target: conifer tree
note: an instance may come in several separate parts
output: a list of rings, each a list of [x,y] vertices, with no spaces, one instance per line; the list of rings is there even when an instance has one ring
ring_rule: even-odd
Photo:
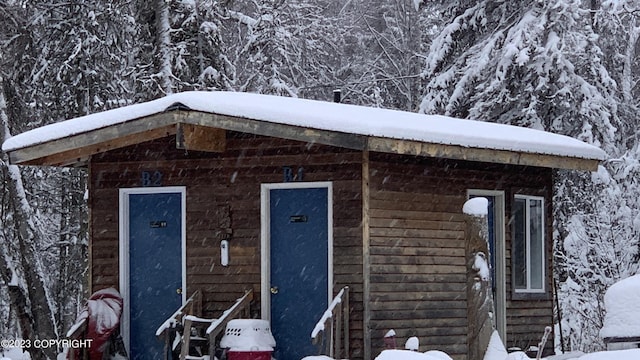
[[[569,171],[557,171],[554,197],[555,273],[560,284],[559,305],[563,319],[565,336],[574,350],[591,351],[603,347],[598,332],[603,314],[602,295],[612,283],[633,273],[638,257],[637,225],[631,219],[639,209],[636,199],[638,190],[631,178],[637,157],[634,149],[635,130],[631,130],[638,116],[632,93],[637,90],[631,85],[637,81],[635,48],[637,39],[633,9],[637,6],[630,2],[552,0],[548,1],[455,1],[441,12],[450,18],[432,42],[423,74],[425,83],[420,111],[535,128],[568,135],[601,147],[611,156],[596,173]]]

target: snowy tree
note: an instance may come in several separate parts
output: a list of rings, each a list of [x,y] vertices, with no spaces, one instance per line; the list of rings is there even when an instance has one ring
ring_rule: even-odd
[[[328,100],[333,88],[342,88],[346,102],[520,125],[566,134],[602,147],[611,155],[595,175],[585,172],[559,172],[555,197],[555,253],[565,334],[575,349],[590,350],[602,346],[597,336],[601,313],[601,297],[610,283],[637,272],[640,190],[637,185],[639,152],[638,129],[638,50],[640,4],[637,0],[449,1],[423,0],[353,0],[342,2],[327,0],[195,0],[33,1],[12,0],[0,2],[0,74],[2,78],[3,122],[13,134],[53,122],[186,90],[222,90],[245,91]],[[46,336],[57,337],[69,326],[85,293],[87,239],[84,201],[85,177],[78,169],[14,169],[3,160],[2,236],[0,266],[4,283],[19,286],[0,286],[0,307],[10,306],[13,315],[0,331],[28,335],[32,326],[54,329]],[[50,301],[35,311],[34,290]],[[41,281],[43,287],[31,290],[27,282]],[[17,261],[25,256],[33,261]]]
[[[231,40],[227,44],[230,50],[225,54],[229,70],[229,86],[238,91],[248,91],[297,97],[302,96],[309,98],[327,98],[325,94],[329,93],[335,83],[335,68],[337,63],[338,39],[335,18],[329,15],[331,9],[322,1],[301,0],[297,1],[271,0],[267,1],[254,1],[247,4],[237,4],[226,9],[225,30]]]
[[[616,103],[616,84],[602,63],[603,55],[587,17],[581,16],[582,9],[579,1],[558,0],[543,2],[498,2],[480,1],[467,8],[460,8],[451,22],[441,32],[431,46],[424,75],[427,82],[420,110],[426,113],[441,113],[454,116],[507,123],[567,134],[603,147],[606,151],[613,151],[616,139],[616,128],[619,124]]]
[[[30,2],[25,8],[28,21],[19,36],[23,47],[13,46],[12,50],[16,51],[13,59],[21,59],[12,77],[26,90],[25,98],[34,101],[28,105],[34,107],[28,111],[50,114],[22,124],[28,128],[59,120],[65,116],[82,115],[123,105],[121,101],[132,98],[132,80],[128,75],[133,60],[128,50],[134,40],[132,35],[134,26],[133,19],[127,12],[130,6],[127,1],[97,2],[72,2],[55,4],[45,1]]]
[[[136,44],[131,47],[138,63],[135,69],[137,95],[146,100],[174,92],[193,90],[213,90],[228,89],[225,56],[223,50],[227,48],[223,41],[221,22],[223,18],[224,5],[217,1],[210,0],[178,1],[157,0],[151,2],[139,0],[136,15]]]
[[[638,240],[640,205],[637,200],[640,189],[637,184],[638,142],[637,126],[639,113],[637,100],[638,62],[636,51],[639,33],[637,22],[639,3],[634,1],[603,1],[601,5],[596,2],[591,2],[590,15],[593,26],[600,38],[598,42],[603,50],[609,55],[602,60],[619,87],[618,105],[619,121],[617,151],[611,151],[612,158],[605,162],[593,176],[580,178],[579,195],[567,188],[559,188],[558,194],[575,194],[561,197],[562,204],[572,204],[573,209],[569,212],[561,208],[557,217],[559,221],[566,220],[567,226],[560,228],[561,234],[556,255],[562,270],[561,275],[563,300],[560,304],[567,331],[567,339],[572,347],[588,350],[600,349],[602,345],[598,332],[603,316],[603,294],[614,282],[638,273]],[[575,201],[582,197],[591,201]]]
[[[603,49],[610,55],[605,60],[620,88],[621,94],[620,112],[623,119],[620,130],[623,135],[621,145],[622,149],[631,149],[637,146],[638,138],[637,134],[638,122],[638,101],[640,94],[637,84],[640,65],[638,54],[638,41],[640,37],[640,2],[632,0],[624,1],[603,1],[600,9],[593,12],[594,26],[605,41],[601,41]]]
[[[132,81],[124,75],[129,70],[127,49],[131,44],[131,17],[126,15],[127,2],[57,3],[42,1],[24,3],[13,2],[0,4],[0,16],[5,26],[0,32],[0,74],[4,78],[2,90],[3,134],[16,133],[55,121],[127,104],[132,92]],[[3,280],[8,283],[12,312],[8,324],[14,324],[6,337],[55,339],[64,334],[74,320],[86,291],[86,208],[83,200],[85,189],[84,173],[75,169],[65,170],[8,166],[5,157],[3,161],[5,194],[2,205],[3,249]],[[53,358],[58,349],[52,348],[43,351],[33,348],[32,359]]]
[[[620,280],[636,274],[640,271],[640,252],[638,238],[640,231],[640,205],[637,195],[640,191],[636,180],[640,171],[637,148],[619,158],[610,160],[591,176],[591,181],[582,184],[582,191],[600,194],[590,208],[573,208],[563,229],[565,233],[556,252],[557,261],[562,267],[560,274],[562,282],[560,291],[563,296],[560,306],[563,317],[563,329],[571,330],[566,333],[570,347],[589,351],[602,350],[603,344],[598,335],[605,315],[603,300],[604,294],[611,285]],[[558,193],[569,190],[565,183]]]
[[[13,226],[12,230],[4,232],[2,254],[0,265],[7,271],[2,274],[2,280],[8,286],[11,302],[18,317],[22,338],[33,342],[38,339],[57,339],[56,332],[53,301],[47,286],[47,281],[38,248],[38,244],[42,241],[42,237],[34,222],[34,211],[28,202],[19,168],[15,165],[8,165],[8,158],[3,153],[4,191],[11,200],[11,209]],[[2,128],[2,140],[10,137],[6,102],[4,94],[5,83],[0,79],[0,104],[0,120]],[[33,348],[28,349],[33,359],[53,359],[56,355],[56,348]]]
[[[424,52],[428,43],[429,17],[430,12],[426,11],[418,12],[411,0],[379,0],[374,3],[361,1],[349,1],[340,10],[340,20],[344,27],[345,42],[339,76],[345,88],[346,97],[352,102],[365,105],[415,111],[419,102],[420,71]]]
[[[534,2],[516,1],[455,1],[441,11],[451,18],[432,42],[423,73],[425,84],[420,111],[525,126],[569,135],[601,147],[613,157],[594,175],[584,172],[557,172],[554,215],[556,271],[559,275],[561,307],[565,333],[574,349],[593,350],[602,346],[598,333],[602,315],[601,300],[607,287],[615,281],[637,271],[637,230],[632,221],[638,212],[637,191],[631,169],[637,158],[635,152],[627,149],[636,140],[635,125],[638,114],[633,99],[637,79],[635,49],[637,41],[634,15],[635,3],[620,1],[593,1],[551,0]]]

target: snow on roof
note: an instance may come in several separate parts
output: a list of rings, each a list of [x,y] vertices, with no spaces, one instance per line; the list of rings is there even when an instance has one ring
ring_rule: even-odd
[[[603,160],[608,156],[600,149],[570,137],[527,128],[434,115],[427,115],[401,111],[277,96],[232,92],[182,92],[148,102],[124,107],[56,123],[29,131],[10,138],[3,145],[3,151],[11,151],[102,128],[162,112],[175,103],[180,103],[193,110],[269,122],[352,134],[447,145],[573,157],[595,160]]]
[[[638,308],[638,299],[640,299],[640,274],[624,279],[612,285],[605,293],[604,302],[606,311],[603,328],[599,331],[602,338],[617,338],[640,337],[640,308]]]

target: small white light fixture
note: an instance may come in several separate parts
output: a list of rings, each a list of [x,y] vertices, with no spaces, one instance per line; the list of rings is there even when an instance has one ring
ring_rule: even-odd
[[[224,239],[226,240],[221,240],[220,244],[221,264],[223,266],[228,266],[229,264],[229,244],[228,240]]]

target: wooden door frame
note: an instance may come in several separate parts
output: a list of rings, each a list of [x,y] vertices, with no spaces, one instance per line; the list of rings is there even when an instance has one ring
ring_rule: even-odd
[[[271,302],[270,289],[271,273],[270,244],[271,240],[270,221],[270,190],[293,189],[327,188],[327,220],[328,262],[327,277],[328,287],[327,295],[328,293],[327,305],[331,302],[333,295],[333,182],[289,182],[287,183],[267,183],[261,184],[261,287],[261,319],[271,320]]]
[[[123,310],[121,318],[121,332],[127,353],[130,353],[130,336],[129,332],[130,324],[130,295],[129,290],[130,278],[129,245],[129,224],[130,220],[129,205],[129,196],[135,194],[154,194],[177,193],[181,193],[181,245],[182,277],[182,304],[186,303],[186,296],[187,292],[186,285],[186,186],[170,186],[168,187],[157,187],[119,188],[119,285],[120,293],[123,299]],[[166,319],[158,319],[163,321]]]

